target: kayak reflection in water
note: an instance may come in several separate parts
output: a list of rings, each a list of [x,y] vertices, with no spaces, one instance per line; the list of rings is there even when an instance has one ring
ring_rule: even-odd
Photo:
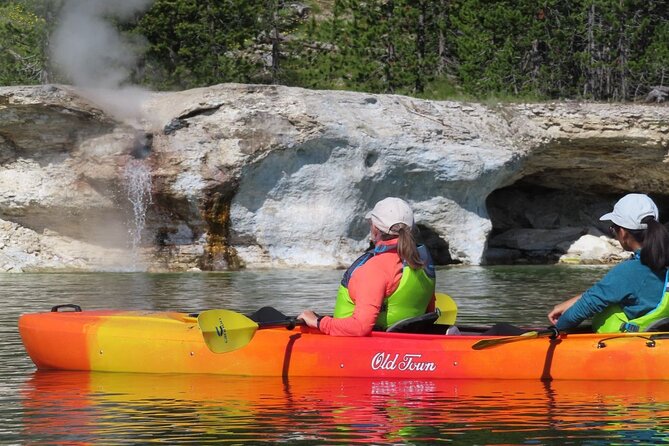
[[[338,293],[333,316],[320,316],[310,310],[303,311],[298,317],[311,327],[317,328],[323,333],[338,336],[367,336],[375,329],[383,330],[401,320],[422,315],[435,309],[435,268],[431,257],[426,247],[416,243],[412,232],[414,228],[414,215],[410,205],[400,198],[388,197],[378,202],[365,217],[370,220],[372,247],[353,263],[344,274]]]
[[[611,235],[619,241],[624,250],[634,252],[633,257],[612,268],[602,279],[585,292],[555,306],[548,314],[548,319],[559,331],[576,327],[584,320],[592,318],[593,331],[602,333],[648,331],[657,330],[662,319],[669,317],[669,293],[667,287],[669,256],[669,232],[658,220],[659,215],[658,208],[651,198],[643,194],[627,194],[615,204],[613,211],[602,216],[600,220],[612,222],[610,229]]]

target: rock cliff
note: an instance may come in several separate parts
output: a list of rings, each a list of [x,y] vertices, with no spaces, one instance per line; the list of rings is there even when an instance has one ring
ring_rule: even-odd
[[[602,262],[620,260],[621,250],[602,234],[606,227],[597,220],[621,194],[630,191],[648,192],[657,200],[662,215],[669,218],[669,178],[666,161],[669,137],[669,107],[658,105],[559,103],[531,104],[486,104],[420,100],[403,96],[308,90],[290,87],[225,84],[202,89],[145,95],[138,115],[127,118],[67,86],[0,87],[0,271],[87,270],[217,270],[240,267],[291,266],[345,266],[367,246],[368,225],[362,216],[377,200],[390,195],[402,196],[413,205],[422,235],[439,263]],[[138,186],[150,192],[150,197],[132,197]]]

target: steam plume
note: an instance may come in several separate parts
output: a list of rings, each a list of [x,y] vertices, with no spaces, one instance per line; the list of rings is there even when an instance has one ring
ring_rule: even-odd
[[[128,85],[130,74],[137,61],[136,51],[141,45],[140,41],[123,38],[111,22],[114,19],[125,20],[147,8],[154,0],[65,0],[60,17],[59,24],[52,37],[51,53],[56,66],[75,86],[83,88],[86,95],[108,111],[121,118],[139,118],[139,106],[144,97],[140,88]]]

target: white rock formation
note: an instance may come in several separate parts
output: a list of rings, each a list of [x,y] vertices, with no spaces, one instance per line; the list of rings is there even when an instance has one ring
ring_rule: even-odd
[[[560,262],[565,263],[593,264],[610,263],[614,263],[628,258],[632,255],[623,251],[619,243],[615,240],[609,237],[602,235],[598,236],[587,234],[581,237],[573,243],[565,247],[565,254],[560,257]]]
[[[573,242],[582,232],[557,235],[558,228],[595,226],[599,211],[608,207],[616,196],[630,190],[669,196],[669,179],[665,162],[669,132],[669,109],[660,105],[581,104],[573,103],[483,105],[446,101],[425,101],[401,96],[313,90],[283,87],[228,84],[180,92],[154,94],[143,104],[144,121],[118,122],[65,87],[0,87],[0,217],[9,227],[0,230],[0,239],[20,227],[27,234],[13,251],[0,246],[0,260],[6,260],[5,270],[102,269],[136,268],[158,270],[221,269],[239,266],[342,266],[352,261],[367,244],[368,225],[362,216],[377,200],[390,195],[402,196],[414,206],[417,220],[438,259],[476,264],[483,262],[491,230],[542,229],[554,245]],[[133,154],[140,154],[151,171],[153,198],[147,212],[141,253],[130,252],[128,232],[132,216],[123,181],[123,170]],[[562,192],[561,200],[546,200],[532,188]],[[522,209],[511,206],[520,195],[517,183],[529,194]],[[30,258],[17,253],[37,253]]]

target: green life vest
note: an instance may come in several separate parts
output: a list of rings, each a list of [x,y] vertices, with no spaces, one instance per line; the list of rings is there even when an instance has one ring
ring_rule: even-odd
[[[660,301],[656,307],[647,313],[634,319],[630,320],[619,305],[612,305],[608,307],[603,311],[592,318],[592,322],[593,330],[599,333],[631,332],[644,331],[654,322],[663,318],[669,317],[669,269],[666,274],[663,294]]]
[[[381,310],[377,318],[375,326],[380,329],[384,330],[389,326],[404,319],[424,314],[427,307],[435,291],[434,266],[427,250],[424,246],[419,246],[419,252],[424,263],[425,267],[420,269],[413,269],[405,264],[398,288],[389,296],[384,299]],[[379,255],[392,249],[396,249],[396,245],[390,245],[380,252],[368,252],[353,263],[346,273],[339,288],[334,310],[334,318],[341,318],[349,317],[354,313],[355,304],[350,297],[347,286],[353,271],[375,255]]]

